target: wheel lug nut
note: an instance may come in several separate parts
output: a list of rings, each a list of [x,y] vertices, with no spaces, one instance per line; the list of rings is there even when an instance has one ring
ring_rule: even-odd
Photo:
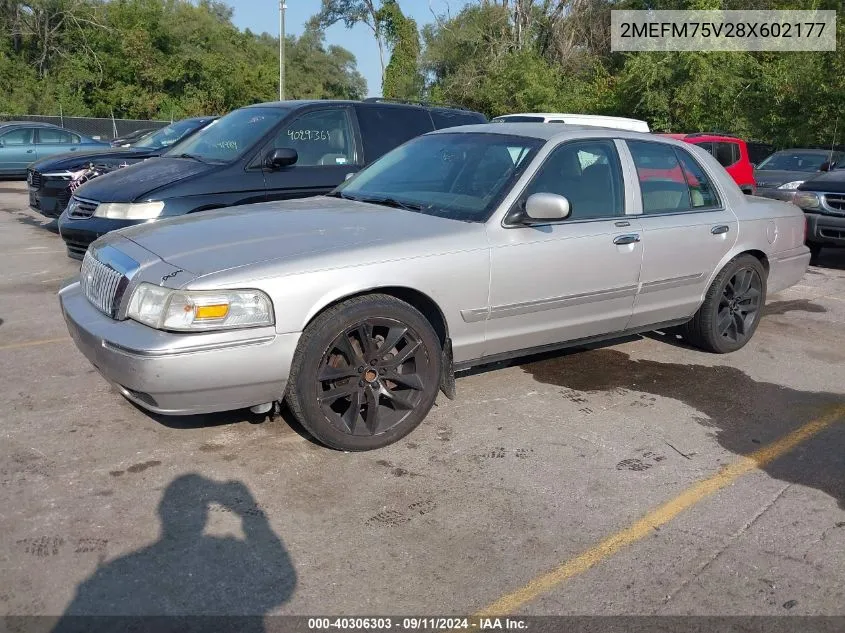
[[[363,373],[364,369],[364,367],[363,366],[359,366],[357,370],[358,373]]]
[[[366,383],[364,383],[366,382],[362,380],[358,382],[360,387],[364,387]]]
[[[373,366],[375,366],[377,364],[377,360],[375,359],[374,359],[370,361],[370,365]]]

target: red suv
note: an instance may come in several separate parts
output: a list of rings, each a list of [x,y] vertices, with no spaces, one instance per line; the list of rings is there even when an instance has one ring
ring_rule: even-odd
[[[743,192],[747,194],[756,194],[756,188],[753,171],[753,167],[750,161],[746,142],[736,137],[707,133],[693,133],[689,134],[662,134],[666,136],[700,146],[713,155],[735,181]]]

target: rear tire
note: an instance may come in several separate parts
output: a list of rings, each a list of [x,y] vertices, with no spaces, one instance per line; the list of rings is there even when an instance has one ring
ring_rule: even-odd
[[[752,255],[740,255],[728,263],[716,277],[707,292],[703,302],[691,321],[681,327],[682,334],[689,343],[704,350],[715,353],[729,353],[740,349],[750,340],[757,328],[766,299],[766,272],[760,261]]]
[[[429,321],[414,307],[390,295],[374,294],[346,300],[320,314],[304,331],[293,360],[286,396],[291,411],[305,428],[318,440],[333,448],[349,451],[365,451],[383,447],[399,440],[419,425],[434,404],[441,382],[441,343]]]
[[[817,264],[822,249],[822,245],[815,243],[808,243],[807,245],[810,250],[810,264]]]

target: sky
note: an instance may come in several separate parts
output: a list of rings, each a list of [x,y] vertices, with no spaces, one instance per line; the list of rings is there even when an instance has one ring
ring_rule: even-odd
[[[356,56],[358,69],[367,81],[369,96],[381,96],[380,66],[378,56],[378,49],[371,30],[366,25],[360,24],[349,30],[341,22],[326,30],[326,43],[343,46]],[[274,36],[279,35],[279,0],[225,0],[234,10],[233,22],[241,29],[249,29],[258,33],[266,32]],[[449,13],[455,15],[466,4],[466,0],[398,0],[404,14],[416,20],[420,28],[434,20],[431,9],[438,15]],[[321,4],[320,0],[287,0],[285,33],[300,35],[307,20],[318,12]]]

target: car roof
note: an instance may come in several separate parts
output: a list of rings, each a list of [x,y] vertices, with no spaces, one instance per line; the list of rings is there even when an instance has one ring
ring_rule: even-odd
[[[47,127],[64,129],[54,124],[44,122],[26,121],[10,121],[8,122],[0,122],[0,127]]]
[[[799,153],[819,154],[823,155],[834,154],[840,154],[843,152],[839,150],[834,150],[818,148],[789,148],[787,149],[779,150],[772,153],[774,154]]]
[[[710,141],[728,141],[744,143],[746,142],[738,137],[724,134],[712,133],[665,133],[659,134],[662,136],[691,142],[693,140],[701,141],[705,142]]]
[[[253,104],[244,107],[246,108],[272,107],[279,108],[295,108],[313,105],[324,105],[328,104],[341,105],[354,105],[399,107],[432,110],[444,110],[463,111],[472,114],[477,112],[470,110],[465,110],[459,107],[451,107],[447,105],[416,103],[407,103],[388,100],[380,100],[376,99],[368,100],[342,100],[326,99],[320,100],[313,99],[309,100],[293,100],[266,102]]]
[[[643,132],[638,132],[617,128],[570,124],[560,124],[550,125],[546,123],[513,123],[505,122],[468,125],[441,129],[427,134],[470,133],[477,133],[496,134],[534,138],[546,141],[585,138],[629,138],[633,140],[659,141],[672,143],[674,140]]]

